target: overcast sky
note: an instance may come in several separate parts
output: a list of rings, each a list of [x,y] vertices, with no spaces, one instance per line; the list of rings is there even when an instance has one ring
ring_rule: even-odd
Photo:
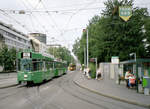
[[[82,31],[86,26],[87,25],[89,20],[95,15],[100,15],[101,11],[105,8],[103,2],[107,0],[1,0],[0,3],[0,9],[5,10],[5,12],[0,11],[0,21],[4,22],[4,23],[13,25],[13,27],[20,31],[21,31],[26,34],[30,32],[36,32],[45,33],[47,36],[47,43],[50,44],[60,44],[63,46],[65,46],[71,50],[75,40],[77,37],[81,37]],[[135,0],[136,7],[137,6],[150,8],[150,1],[148,0]],[[18,10],[26,10],[26,14],[18,14]]]

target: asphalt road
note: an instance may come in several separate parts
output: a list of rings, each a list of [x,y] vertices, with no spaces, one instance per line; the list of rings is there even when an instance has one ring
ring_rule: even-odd
[[[40,86],[37,85],[28,87],[24,86],[18,86],[9,88],[1,89],[0,90],[0,109],[145,109],[145,108],[133,105],[118,101],[108,98],[95,94],[79,87],[75,84],[74,85],[73,79],[79,71],[75,71],[71,72],[68,72],[67,74],[60,77],[52,80],[40,85]]]

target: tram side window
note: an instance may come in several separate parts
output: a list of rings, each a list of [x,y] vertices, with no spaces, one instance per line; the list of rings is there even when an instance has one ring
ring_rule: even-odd
[[[45,60],[45,69],[48,70],[49,69],[48,64],[47,60],[46,62]]]
[[[56,67],[59,68],[61,68],[61,63],[56,63]]]
[[[19,59],[18,60],[18,69],[16,70],[20,71],[21,69],[21,63]]]
[[[38,61],[33,61],[33,71],[37,71],[42,70],[42,62]]]
[[[45,63],[46,70],[49,70],[50,66],[49,68],[49,62],[47,60]]]
[[[58,67],[59,69],[59,67],[58,63],[55,63],[57,69]]]
[[[49,63],[50,69],[53,69],[53,62],[51,62]]]
[[[53,63],[51,62],[46,62],[46,69],[49,70],[53,68]]]

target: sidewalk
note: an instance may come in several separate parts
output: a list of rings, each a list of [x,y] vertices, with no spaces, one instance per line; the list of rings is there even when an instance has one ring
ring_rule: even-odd
[[[8,78],[6,79],[0,79],[0,89],[11,87],[18,85],[17,80],[17,78]]]
[[[102,80],[87,79],[83,73],[81,72],[79,72],[74,79],[75,84],[76,84],[81,87],[86,89],[97,94],[102,95],[106,97],[108,97],[121,101],[141,106],[148,107],[150,108],[150,96],[145,96],[147,95],[137,93],[136,90],[132,89],[125,88],[127,87],[123,84],[120,85],[116,84],[114,80],[106,79],[106,78]]]
[[[2,73],[1,71],[0,76],[0,81],[2,79],[13,78],[17,78],[17,73],[14,72],[14,73],[9,72],[11,73]]]

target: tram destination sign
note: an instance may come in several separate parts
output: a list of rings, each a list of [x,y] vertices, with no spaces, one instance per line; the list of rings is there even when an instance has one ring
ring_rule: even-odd
[[[132,7],[130,6],[120,6],[119,9],[119,15],[124,21],[128,21],[129,19],[132,15]]]
[[[24,51],[23,56],[23,58],[30,58],[31,54],[29,53],[25,53]]]

